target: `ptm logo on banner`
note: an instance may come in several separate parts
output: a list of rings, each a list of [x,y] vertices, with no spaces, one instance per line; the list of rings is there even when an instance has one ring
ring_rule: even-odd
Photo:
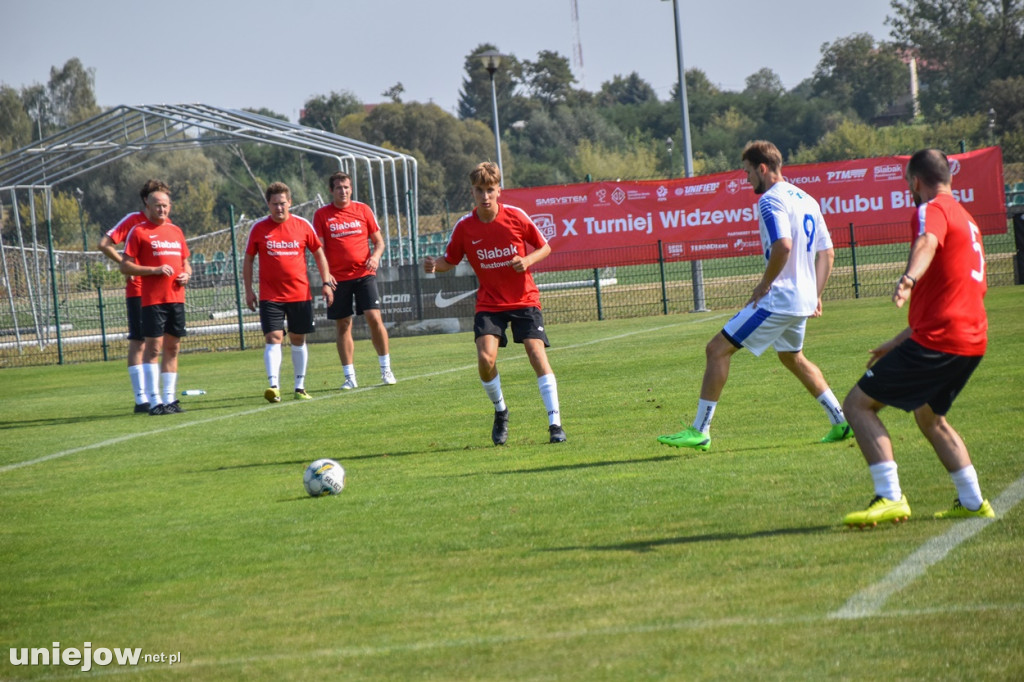
[[[829,183],[840,182],[862,181],[865,178],[867,171],[866,167],[861,169],[853,169],[833,171],[828,171],[827,175]]]

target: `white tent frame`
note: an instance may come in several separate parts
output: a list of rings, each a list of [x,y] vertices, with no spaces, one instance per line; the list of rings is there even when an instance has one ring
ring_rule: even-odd
[[[369,204],[378,217],[385,239],[397,244],[397,254],[386,251],[386,265],[414,263],[418,231],[418,165],[414,157],[361,141],[247,111],[225,109],[203,104],[118,106],[25,147],[0,156],[0,205],[7,198],[13,206],[18,206],[18,192],[28,192],[28,201],[34,204],[36,192],[44,193],[47,221],[51,217],[52,188],[132,154],[200,148],[204,146],[244,143],[266,144],[335,159],[339,168],[353,177],[353,196]],[[35,303],[43,308],[42,291],[29,292],[40,344],[48,334],[44,324],[41,329]],[[7,246],[0,237],[1,274],[7,278],[7,249],[20,250],[24,260],[25,245]],[[12,211],[19,241],[22,233],[18,211]],[[369,186],[364,196],[360,192],[359,177],[365,177]],[[37,235],[36,210],[31,210],[32,234]],[[12,318],[16,317],[13,299],[9,300]]]

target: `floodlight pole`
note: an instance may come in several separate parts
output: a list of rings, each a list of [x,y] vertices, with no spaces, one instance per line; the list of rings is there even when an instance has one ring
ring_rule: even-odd
[[[476,55],[482,62],[489,75],[491,88],[493,125],[496,150],[496,159],[502,178],[501,186],[504,187],[505,179],[502,162],[499,125],[495,79],[495,73],[500,65],[503,56],[495,50],[489,50]]]
[[[677,54],[677,62],[679,93],[684,144],[684,159],[685,177],[690,178],[694,176],[692,154],[692,147],[688,111],[687,92],[685,76],[679,0],[672,0],[674,13],[675,35]],[[694,306],[693,312],[706,312],[702,268],[702,262],[694,259],[691,263],[691,270]]]

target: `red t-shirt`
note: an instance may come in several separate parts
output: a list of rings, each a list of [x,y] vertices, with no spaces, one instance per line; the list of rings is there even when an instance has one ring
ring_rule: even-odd
[[[497,216],[490,222],[481,221],[475,211],[461,218],[455,227],[445,251],[445,261],[457,265],[465,255],[479,280],[476,301],[476,312],[498,312],[531,307],[540,308],[540,295],[531,273],[518,273],[511,267],[511,260],[515,255],[527,256],[527,244],[535,250],[548,242],[527,214],[519,208],[499,203]]]
[[[979,356],[985,353],[987,342],[987,317],[983,302],[987,287],[985,275],[985,259],[980,231],[971,216],[951,195],[941,194],[932,200],[919,206],[912,219],[914,238],[926,232],[938,238],[938,246],[931,264],[912,289],[908,318],[913,340],[932,350],[966,356]]]
[[[365,266],[371,252],[369,244],[370,235],[379,231],[379,227],[369,206],[360,202],[352,201],[344,208],[338,208],[332,203],[318,209],[313,218],[313,227],[322,243],[331,273],[337,281],[345,281],[359,278],[372,274]]]
[[[137,224],[148,221],[143,212],[134,212],[126,215],[112,228],[105,234],[115,245],[124,243],[132,228]],[[142,286],[141,277],[132,277],[127,280],[125,292],[126,298],[141,297],[142,293]]]
[[[276,223],[269,215],[252,226],[246,248],[246,254],[258,257],[259,265],[259,300],[283,303],[308,301],[312,299],[308,277],[305,253],[307,249],[311,252],[317,251],[322,245],[309,222],[300,216],[291,215],[282,223]]]
[[[149,275],[136,278],[142,281],[141,302],[143,307],[160,304],[185,302],[185,287],[175,281],[176,277],[184,271],[184,266],[190,255],[189,249],[181,229],[172,223],[166,222],[159,226],[145,220],[133,226],[126,239],[124,253],[139,265],[149,267],[169,265],[174,269],[173,275]]]

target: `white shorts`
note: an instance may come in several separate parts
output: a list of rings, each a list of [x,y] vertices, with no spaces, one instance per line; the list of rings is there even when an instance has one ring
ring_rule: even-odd
[[[803,316],[796,316],[774,313],[762,308],[756,308],[752,303],[740,311],[723,327],[722,334],[737,347],[746,348],[756,356],[760,356],[770,345],[778,352],[797,352],[802,350],[807,318]]]

